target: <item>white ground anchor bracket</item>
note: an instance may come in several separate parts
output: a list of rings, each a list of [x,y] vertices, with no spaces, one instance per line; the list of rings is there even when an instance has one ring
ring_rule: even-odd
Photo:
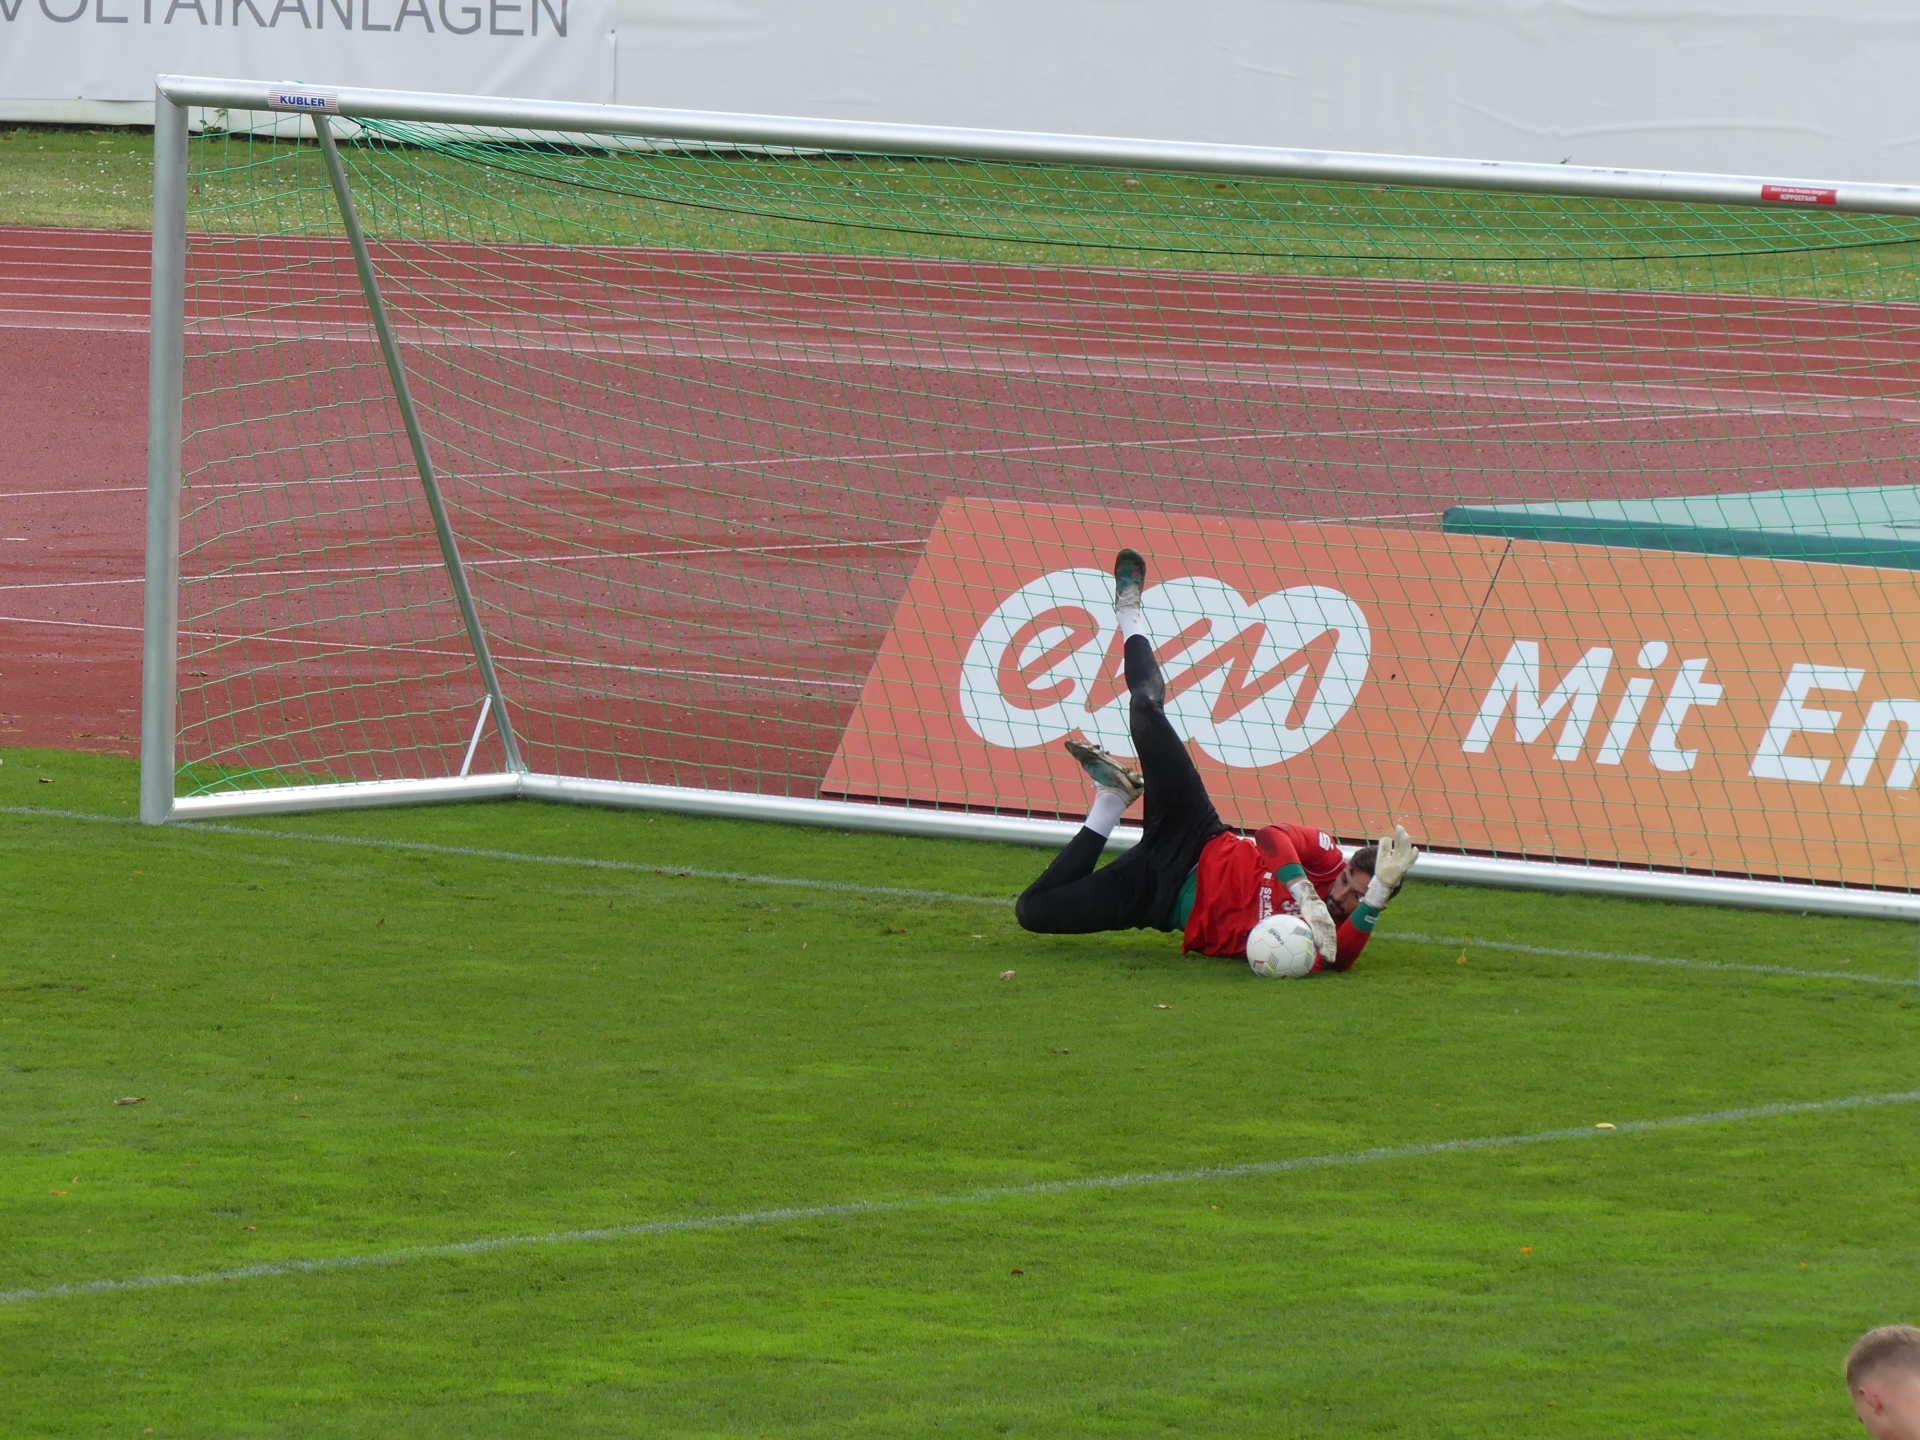
[[[487,694],[483,698],[478,717],[458,773],[462,777],[468,776],[477,750],[481,741],[493,704],[492,694]]]

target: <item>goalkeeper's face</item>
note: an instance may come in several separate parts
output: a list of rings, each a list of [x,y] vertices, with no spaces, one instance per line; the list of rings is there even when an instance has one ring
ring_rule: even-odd
[[[1325,898],[1325,903],[1336,922],[1345,920],[1361,901],[1372,878],[1372,872],[1349,864],[1334,881]]]

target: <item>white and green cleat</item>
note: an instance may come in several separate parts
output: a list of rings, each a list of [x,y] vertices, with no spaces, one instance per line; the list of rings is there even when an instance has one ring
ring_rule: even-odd
[[[1065,749],[1086,771],[1097,787],[1121,794],[1129,805],[1142,796],[1146,788],[1144,779],[1138,771],[1120,763],[1103,748],[1077,738],[1068,738],[1064,743]]]
[[[1140,553],[1130,548],[1123,548],[1116,556],[1113,569],[1116,585],[1115,609],[1137,609],[1141,606],[1146,574],[1146,562]]]

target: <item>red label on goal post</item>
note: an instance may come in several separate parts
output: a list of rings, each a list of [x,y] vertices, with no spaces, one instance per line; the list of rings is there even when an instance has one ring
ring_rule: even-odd
[[[1090,792],[1060,741],[1076,732],[1123,756],[1132,754],[1112,606],[1111,555],[1129,543],[1149,557],[1146,617],[1168,681],[1168,709],[1225,820],[1242,827],[1291,817],[1357,840],[1400,818],[1426,843],[1448,848],[1906,887],[1920,828],[1920,654],[1901,634],[1920,613],[1920,576],[1913,572],[1283,522],[955,501],[945,506],[822,785],[826,794],[1078,818]]]
[[[1761,198],[1765,201],[1792,204],[1834,206],[1838,203],[1837,189],[1775,184],[1763,184]]]

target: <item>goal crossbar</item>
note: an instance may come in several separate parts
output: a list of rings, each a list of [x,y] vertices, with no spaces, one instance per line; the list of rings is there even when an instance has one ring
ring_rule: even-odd
[[[169,105],[280,113],[304,111],[345,117],[485,126],[509,133],[529,130],[735,146],[902,155],[1584,196],[1742,205],[1781,203],[1781,193],[1819,195],[1818,204],[1862,212],[1920,215],[1920,186],[1480,160],[1059,134],[482,97],[164,75],[157,78],[157,99]]]

